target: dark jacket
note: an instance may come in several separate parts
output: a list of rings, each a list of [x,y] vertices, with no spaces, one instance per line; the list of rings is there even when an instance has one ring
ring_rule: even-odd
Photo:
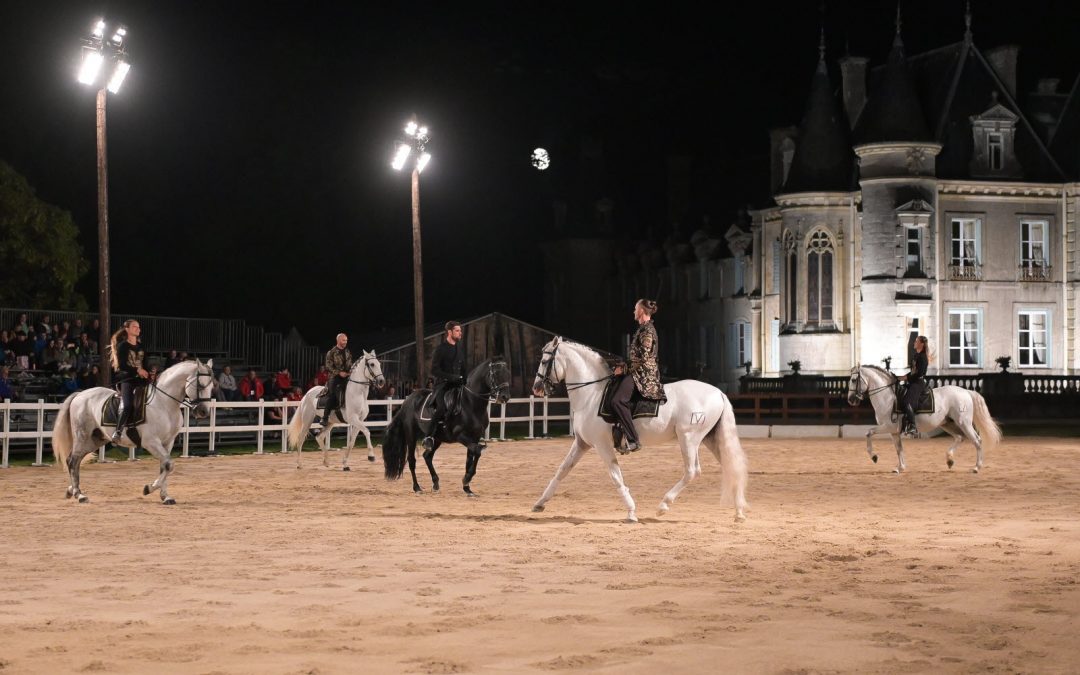
[[[651,320],[639,326],[630,345],[629,362],[629,374],[633,377],[638,391],[644,398],[657,400],[666,399],[663,387],[660,381],[658,358],[658,345],[657,332]]]
[[[137,341],[135,345],[132,345],[125,340],[117,345],[117,354],[118,366],[116,370],[116,381],[121,382],[129,380],[141,380],[138,371],[140,368],[144,368],[143,362],[145,357],[145,353],[141,341]]]
[[[432,357],[431,372],[436,384],[449,383],[458,384],[463,383],[466,372],[465,359],[465,347],[460,341],[453,345],[444,340],[436,349]]]
[[[916,384],[923,385],[928,366],[928,358],[925,352],[916,352],[910,367],[910,371],[907,376],[907,380],[909,384]]]

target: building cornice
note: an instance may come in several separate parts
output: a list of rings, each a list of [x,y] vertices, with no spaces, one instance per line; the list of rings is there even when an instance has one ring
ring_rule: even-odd
[[[1069,194],[1077,194],[1078,184],[1015,182],[964,180],[939,180],[938,185],[938,194],[947,195],[1000,196],[1045,198],[1052,199],[1061,197],[1064,189]]]
[[[774,198],[780,208],[801,207],[849,207],[853,197],[856,203],[861,203],[861,192],[807,192],[776,195]]]
[[[895,153],[900,150],[905,152],[915,149],[920,149],[934,156],[938,155],[943,148],[942,144],[933,142],[891,142],[887,143],[874,143],[854,146],[853,150],[859,158],[875,155],[888,154]]]

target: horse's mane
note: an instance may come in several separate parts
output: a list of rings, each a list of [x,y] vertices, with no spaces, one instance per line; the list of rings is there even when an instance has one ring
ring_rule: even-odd
[[[162,371],[158,376],[158,382],[162,385],[168,384],[175,377],[180,377],[179,373],[187,367],[197,369],[201,364],[195,360],[185,360],[172,365]]]
[[[885,376],[888,381],[893,381],[897,379],[897,376],[881,367],[876,365],[867,364],[863,364],[861,367],[870,369],[878,372]]]
[[[606,360],[609,358],[616,360],[621,360],[621,357],[605,350],[600,350],[585,344],[566,338],[560,338],[560,344],[570,344],[581,348],[596,355],[602,359]]]

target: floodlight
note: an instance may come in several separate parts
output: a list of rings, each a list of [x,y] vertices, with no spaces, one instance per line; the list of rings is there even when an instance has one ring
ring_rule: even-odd
[[[108,89],[112,94],[117,94],[130,68],[130,64],[122,60],[117,62],[114,72],[108,84]]]
[[[406,144],[400,144],[397,149],[391,166],[396,170],[400,171],[404,166],[406,161],[411,153],[412,148]]]
[[[84,84],[92,84],[96,81],[104,61],[104,57],[102,53],[91,48],[85,48],[83,56],[83,62],[78,77],[78,81]]]
[[[431,155],[426,152],[422,152],[417,161],[416,168],[418,172],[422,172],[431,159]]]

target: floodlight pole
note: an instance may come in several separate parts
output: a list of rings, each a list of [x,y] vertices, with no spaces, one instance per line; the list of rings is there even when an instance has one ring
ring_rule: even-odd
[[[103,361],[111,337],[110,278],[108,211],[108,186],[106,140],[106,110],[107,90],[106,86],[102,86],[97,93],[96,116],[98,194],[99,280],[99,314],[100,326],[98,351],[99,357],[99,385],[107,387],[111,384],[111,366]]]
[[[419,203],[419,168],[414,166],[411,177],[412,215],[413,257],[414,315],[416,350],[416,388],[422,388],[427,384],[424,375],[425,367],[424,342],[422,266],[420,218]]]

